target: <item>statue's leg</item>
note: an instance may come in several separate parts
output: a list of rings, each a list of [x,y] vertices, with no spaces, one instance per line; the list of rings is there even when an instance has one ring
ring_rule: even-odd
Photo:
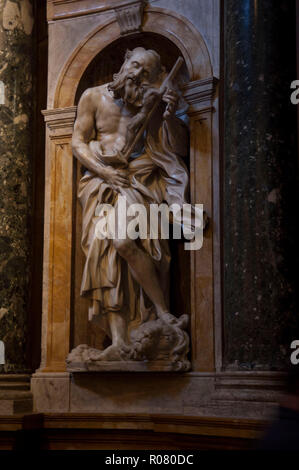
[[[111,311],[106,314],[107,322],[109,326],[109,333],[107,333],[111,338],[112,344],[103,351],[98,355],[96,356],[96,360],[121,360],[120,350],[126,351],[128,347],[126,346],[127,340],[127,323],[125,317],[119,312]],[[100,304],[98,300],[93,299],[89,308],[89,319],[93,324],[102,326],[103,317],[100,313]]]
[[[116,312],[112,311],[107,313],[107,317],[110,328],[111,334],[112,345],[119,347],[124,345],[127,341],[127,324],[126,320],[123,315],[119,312]]]
[[[176,318],[169,313],[162,288],[153,262],[147,253],[140,249],[134,241],[127,239],[121,240],[113,240],[114,245],[120,256],[124,258],[128,264],[134,278],[141,286],[156,308],[157,316],[168,323],[176,323]]]
[[[97,352],[94,357],[94,360],[99,361],[120,361],[124,359],[126,354],[130,349],[127,343],[127,324],[125,319],[120,312],[111,312],[106,313],[111,335],[112,344],[105,349],[101,352]]]

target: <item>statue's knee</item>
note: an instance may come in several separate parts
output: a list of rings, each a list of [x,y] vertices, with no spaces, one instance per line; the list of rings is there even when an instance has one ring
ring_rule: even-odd
[[[130,240],[124,239],[126,240],[115,240],[113,241],[114,245],[115,248],[120,255],[126,259],[131,258],[134,256],[136,250],[134,242]]]

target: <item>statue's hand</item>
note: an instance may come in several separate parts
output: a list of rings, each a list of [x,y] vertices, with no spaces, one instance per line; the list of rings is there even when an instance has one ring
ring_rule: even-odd
[[[159,89],[152,87],[150,87],[145,91],[142,104],[142,108],[144,109],[145,108],[149,112],[159,97],[160,100],[161,98],[161,94]]]
[[[164,119],[168,119],[174,115],[177,109],[179,97],[177,92],[173,90],[169,89],[167,89],[163,96],[163,101],[167,103],[166,109],[163,116]]]
[[[129,182],[128,171],[123,169],[116,169],[112,167],[109,167],[105,169],[105,171],[104,180],[115,189],[122,187],[127,187],[129,186]]]

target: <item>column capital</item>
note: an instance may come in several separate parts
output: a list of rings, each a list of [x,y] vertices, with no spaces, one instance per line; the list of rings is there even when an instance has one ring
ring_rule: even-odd
[[[76,116],[77,106],[73,106],[71,107],[63,108],[49,109],[41,111],[44,117],[45,122],[48,129],[50,133],[50,139],[63,138],[67,137],[71,137]]]
[[[213,100],[215,91],[218,81],[218,79],[214,77],[209,78],[190,82],[182,88],[183,96],[186,101],[189,105],[188,115],[199,114],[208,111],[212,109]]]

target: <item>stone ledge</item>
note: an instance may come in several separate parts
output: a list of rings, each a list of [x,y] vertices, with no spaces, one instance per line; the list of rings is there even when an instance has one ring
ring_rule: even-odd
[[[229,437],[239,437],[249,439],[257,439],[265,429],[268,423],[266,420],[218,418],[210,417],[201,417],[155,414],[111,414],[105,413],[101,414],[85,413],[37,413],[26,416],[21,415],[12,417],[0,416],[0,430],[17,430],[26,428],[63,429],[104,429],[108,430],[115,429],[141,429],[160,433],[160,432]]]
[[[31,413],[33,409],[33,396],[30,390],[30,375],[24,374],[0,374],[0,415],[12,415],[20,413]]]
[[[265,420],[202,417],[156,414],[60,413],[37,413],[28,415],[0,416],[0,449],[11,449],[15,447],[19,434],[27,444],[32,445],[35,450],[42,448],[53,450],[64,449],[89,450],[96,449],[121,449],[125,450],[152,449],[176,450],[193,449],[201,450],[214,449],[225,449],[238,450],[252,448],[261,437],[269,424]],[[33,439],[32,430],[35,434]]]
[[[43,413],[84,413],[88,414],[109,413],[117,414],[124,413],[147,414],[150,409],[153,416],[162,412],[171,416],[175,414],[202,417],[218,417],[240,419],[267,419],[272,417],[275,412],[283,390],[283,374],[267,372],[226,373],[203,373],[187,372],[180,374],[176,372],[131,372],[127,371],[117,372],[110,371],[94,372],[87,371],[83,373],[53,373],[37,372],[32,378],[32,389],[34,396],[35,411]],[[165,393],[173,398],[167,401]],[[134,401],[130,400],[134,393]],[[120,383],[122,388],[120,395]]]
[[[43,427],[43,414],[37,413],[32,413],[25,414],[23,413],[13,415],[15,416],[0,415],[0,431],[18,431],[24,429],[28,430],[31,429],[39,429]]]

